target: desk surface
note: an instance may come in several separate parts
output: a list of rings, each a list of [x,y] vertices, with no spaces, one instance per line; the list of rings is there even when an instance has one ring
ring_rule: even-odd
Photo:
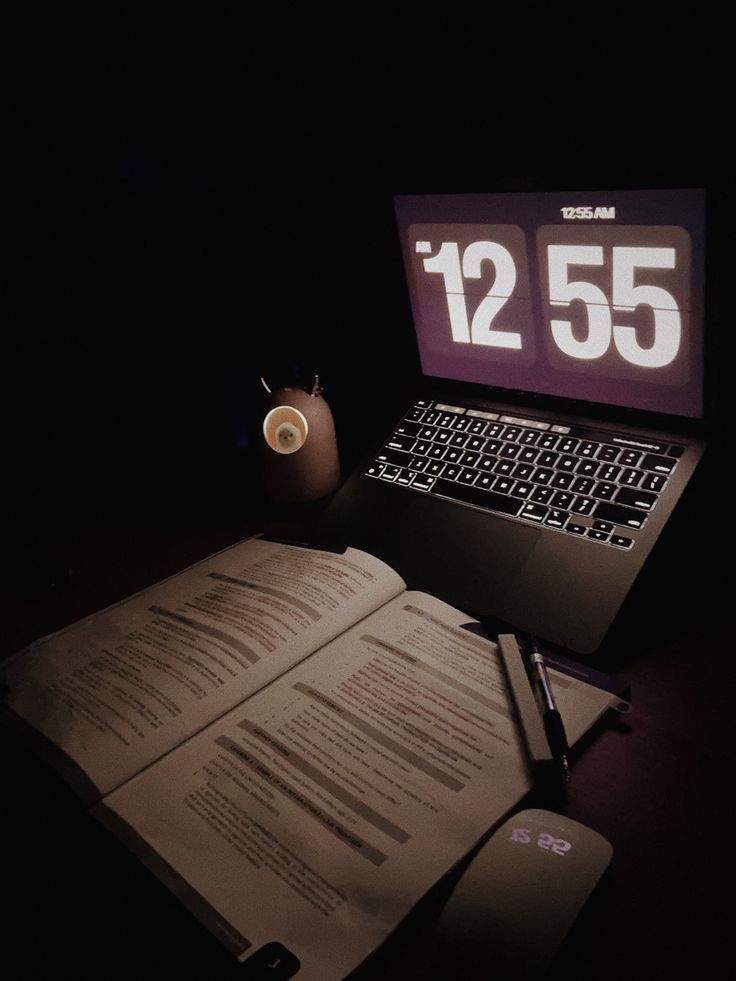
[[[702,512],[697,489],[651,559],[597,657],[595,664],[630,680],[634,712],[601,728],[574,753],[573,773],[564,799],[537,798],[533,804],[561,811],[601,832],[614,845],[613,863],[555,961],[552,977],[597,978],[685,976],[691,970],[708,977],[727,962],[734,793],[730,752],[736,672],[732,651],[727,647],[723,573],[713,565],[718,551],[694,518]],[[4,945],[15,951],[30,973],[68,968],[79,978],[97,977],[105,967],[206,970],[208,978],[237,976],[229,958],[134,858],[82,813],[62,786],[36,776],[35,765],[4,741],[6,788],[1,814],[5,862],[2,891],[12,907]],[[77,529],[18,556],[7,576],[0,656],[159,579],[259,529],[253,520],[201,519],[140,522]],[[434,977],[433,920],[448,886],[439,885],[355,977],[361,981]]]

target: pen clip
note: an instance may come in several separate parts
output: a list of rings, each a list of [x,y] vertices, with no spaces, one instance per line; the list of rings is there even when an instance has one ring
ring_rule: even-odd
[[[529,634],[524,637],[522,648],[522,657],[529,677],[529,681],[542,714],[548,710],[555,710],[556,706],[544,657],[538,639],[533,635]]]
[[[524,645],[527,652],[526,665],[530,683],[543,723],[549,747],[556,762],[562,767],[565,778],[569,777],[568,753],[569,749],[563,721],[558,709],[544,657],[537,638],[529,634]]]

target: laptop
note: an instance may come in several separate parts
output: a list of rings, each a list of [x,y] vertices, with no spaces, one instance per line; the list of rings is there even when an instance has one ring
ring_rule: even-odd
[[[318,523],[317,540],[345,540],[387,560],[413,588],[429,591],[473,615],[495,619],[580,655],[596,651],[695,469],[704,449],[704,366],[705,192],[699,189],[396,196],[394,202],[422,374],[422,390],[407,394],[406,411],[338,492]]]

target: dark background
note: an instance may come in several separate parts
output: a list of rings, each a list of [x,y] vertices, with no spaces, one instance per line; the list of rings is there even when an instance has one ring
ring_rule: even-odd
[[[163,30],[137,24],[58,25],[7,36],[3,165],[0,371],[4,396],[2,504],[4,545],[25,550],[66,528],[137,517],[191,521],[247,506],[254,475],[253,437],[264,405],[259,375],[276,384],[320,377],[336,417],[343,466],[349,470],[363,446],[393,422],[418,368],[391,201],[393,192],[705,185],[711,194],[711,246],[726,222],[727,55],[715,28],[695,23],[647,25],[623,15],[600,22],[462,12],[429,20],[425,6],[406,5],[380,18],[358,4],[349,12],[291,13],[244,26],[180,25]],[[708,328],[711,341],[717,336],[719,302],[712,276]]]

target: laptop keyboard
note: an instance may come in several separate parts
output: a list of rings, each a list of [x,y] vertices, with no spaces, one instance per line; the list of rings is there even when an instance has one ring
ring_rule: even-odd
[[[628,551],[635,545],[636,533],[644,527],[684,450],[684,446],[608,430],[528,418],[430,401],[416,401],[365,472],[366,476],[529,523],[543,526]]]

